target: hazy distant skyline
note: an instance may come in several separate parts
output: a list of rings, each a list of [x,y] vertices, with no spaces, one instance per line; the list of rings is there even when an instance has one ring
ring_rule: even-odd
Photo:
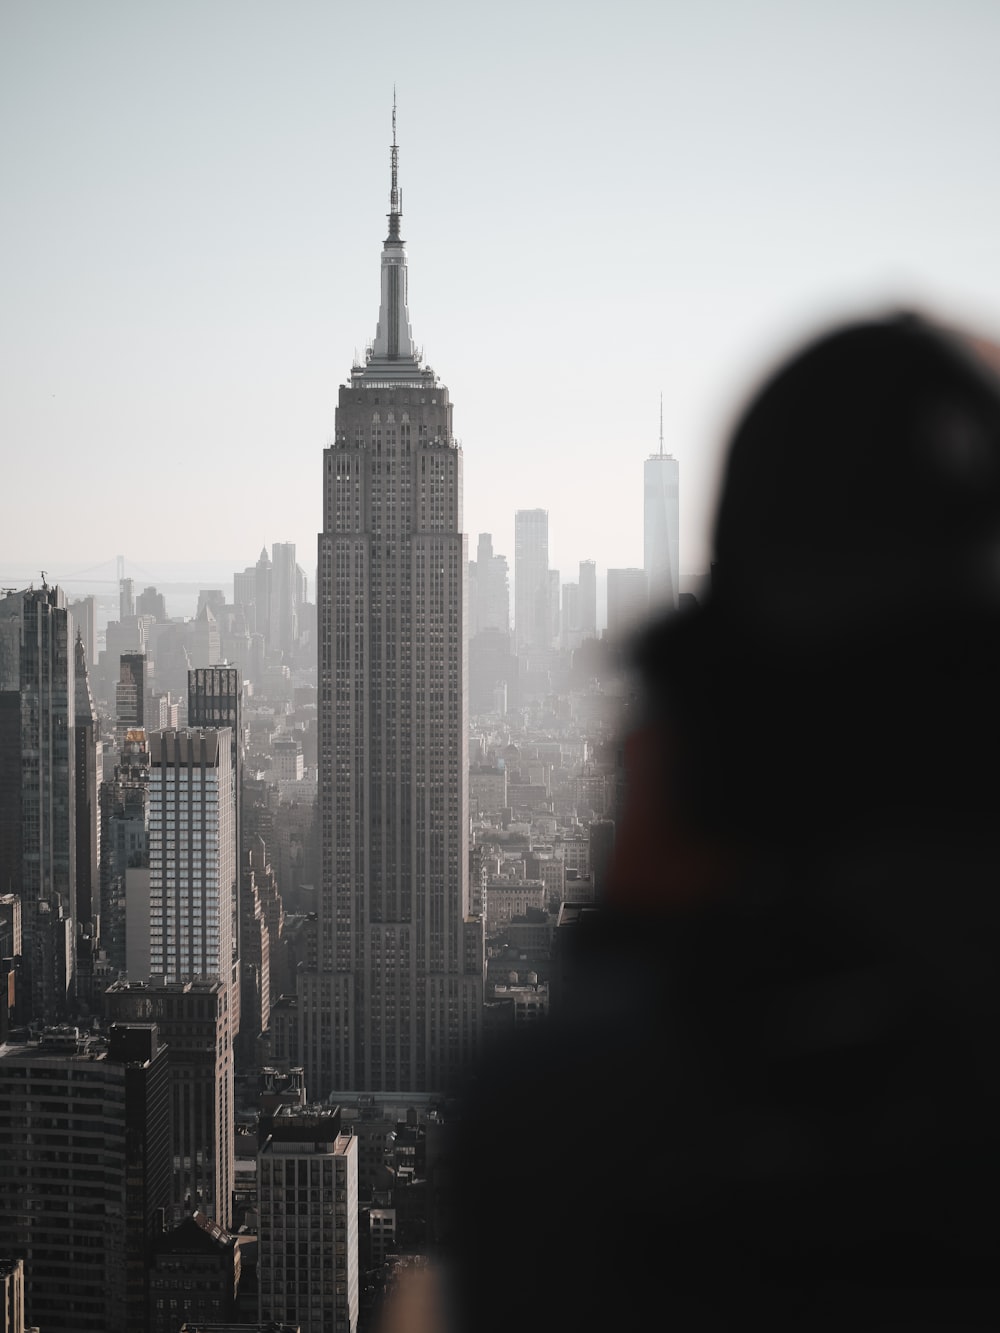
[[[485,13],[442,1],[362,7],[296,0],[287,4],[6,0],[0,8],[0,161],[5,197],[0,223],[0,430],[3,443],[1,566],[80,571],[123,552],[128,564],[242,568],[275,542],[293,541],[313,591],[323,447],[333,432],[337,388],[375,330],[395,83],[413,335],[451,392],[465,463],[465,525],[473,555],[479,531],[512,563],[515,509],[549,509],[550,563],[568,581],[586,557],[606,567],[642,564],[642,462],[658,445],[661,389],[666,449],[680,460],[682,573],[699,573],[709,562],[708,525],[724,433],[748,388],[783,349],[831,314],[912,302],[1000,331],[1000,197],[992,162],[1000,108],[1000,8],[987,1],[845,0],[835,8],[784,1],[507,5]]]

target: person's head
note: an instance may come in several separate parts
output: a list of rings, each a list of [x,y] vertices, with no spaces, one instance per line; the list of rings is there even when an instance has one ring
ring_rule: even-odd
[[[918,799],[932,804],[943,766],[963,762],[981,734],[1000,737],[993,672],[1000,668],[1000,387],[992,345],[910,313],[838,327],[791,357],[756,393],[736,427],[728,453],[715,524],[712,587],[700,606],[671,615],[642,638],[636,656],[654,706],[660,705],[676,742],[680,772],[672,774],[694,820],[708,831],[755,837],[772,821],[795,832],[868,815],[891,804],[897,814]],[[966,784],[975,756],[966,758],[958,786]]]
[[[972,340],[918,316],[905,314],[835,329],[792,357],[757,393],[737,427],[729,451],[715,527],[715,568],[711,600],[726,618],[752,636],[801,649],[955,612],[1000,610],[1000,381]]]

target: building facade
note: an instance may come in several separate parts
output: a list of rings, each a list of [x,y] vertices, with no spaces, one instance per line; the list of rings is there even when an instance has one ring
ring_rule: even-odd
[[[228,985],[218,979],[195,982],[142,983],[114,982],[105,993],[105,1016],[109,1023],[156,1024],[168,1052],[169,1119],[171,1166],[169,1221],[178,1222],[198,1209],[227,1229],[231,1226],[234,1173],[234,1090],[233,1045]]]
[[[45,1030],[40,1040],[0,1046],[0,1245],[0,1252],[25,1254],[26,1311],[30,1322],[54,1333],[132,1333],[145,1327],[146,1267],[149,1246],[159,1212],[168,1202],[169,1168],[166,1129],[167,1105],[166,1054],[155,1027],[113,1030],[108,1043],[66,1027]]]
[[[229,890],[232,907],[232,930],[233,948],[231,981],[234,1006],[239,998],[241,912],[239,904],[239,869],[243,855],[242,816],[243,767],[246,749],[243,716],[243,684],[240,669],[229,665],[213,665],[188,670],[188,724],[192,729],[228,729],[230,740],[230,798],[232,809],[232,883]],[[239,1032],[239,1009],[237,1004],[233,1014],[234,1033]]]
[[[241,1273],[241,1257],[237,1238],[206,1215],[197,1210],[176,1226],[162,1233],[153,1244],[148,1276],[149,1298],[148,1323],[149,1333],[177,1333],[183,1320],[186,1326],[195,1321],[232,1326],[237,1314],[237,1299]]]
[[[234,950],[234,887],[236,880],[236,843],[232,772],[232,737],[229,728],[169,730],[153,733],[150,739],[149,819],[150,919],[150,974],[172,982],[217,977],[232,985]]]
[[[394,134],[388,235],[382,251],[380,311],[375,341],[339,393],[334,443],[323,452],[323,530],[318,539],[319,793],[322,870],[317,971],[300,975],[301,1046],[310,1100],[325,1097],[330,1091],[446,1088],[478,1046],[482,1000],[483,948],[481,924],[468,916],[467,852],[468,834],[465,582],[467,553],[462,526],[462,454],[453,434],[450,395],[415,347],[410,329]]]
[[[357,1333],[359,1311],[358,1232],[358,1138],[340,1131],[340,1108],[319,1110],[287,1106],[279,1109],[258,1157],[259,1238],[258,1272],[261,1320],[296,1322],[304,1333]]]
[[[125,652],[120,655],[120,675],[115,687],[115,709],[117,722],[116,733],[120,749],[125,731],[146,727],[145,707],[148,691],[147,668],[147,656],[145,652]]]

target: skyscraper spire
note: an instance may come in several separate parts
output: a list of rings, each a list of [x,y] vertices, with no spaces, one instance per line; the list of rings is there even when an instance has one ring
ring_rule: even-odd
[[[396,91],[394,85],[393,96],[392,124],[391,167],[391,179],[389,225],[389,234],[386,241],[387,246],[392,240],[398,242],[400,238],[401,204],[401,193],[398,187],[398,150],[396,132]]]
[[[398,183],[398,148],[396,130],[396,98],[394,89],[392,117],[391,170],[389,228],[383,247],[381,266],[381,296],[378,323],[375,338],[368,350],[364,370],[356,366],[352,371],[352,382],[393,381],[404,379],[422,383],[434,373],[421,367],[422,358],[413,341],[408,312],[408,287],[405,246],[400,233],[402,213],[402,193]]]
[[[659,445],[659,455],[662,459],[664,453],[663,410],[663,394],[661,389],[660,400],[660,422]]]

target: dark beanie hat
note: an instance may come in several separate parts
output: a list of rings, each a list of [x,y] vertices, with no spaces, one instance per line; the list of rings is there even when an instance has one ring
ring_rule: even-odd
[[[936,774],[955,773],[953,749],[972,734],[1000,745],[1000,708],[988,707],[1000,669],[1000,382],[970,341],[911,314],[837,328],[792,357],[757,393],[737,426],[728,455],[715,528],[715,567],[707,597],[651,626],[635,646],[635,660],[654,711],[666,703],[689,768],[686,790],[695,805],[732,823],[762,821],[760,804],[774,798],[763,769],[784,773],[783,800],[813,809],[832,792],[852,790],[859,808],[878,789],[892,785],[906,801],[914,796],[899,772],[907,767],[923,785],[928,756],[937,756]],[[927,716],[927,701],[945,690],[949,705]],[[798,792],[788,776],[809,774]],[[825,778],[815,754],[827,756]]]
[[[959,337],[911,314],[843,327],[817,341],[786,364],[756,396],[736,430],[728,456],[715,530],[715,565],[711,598],[721,614],[762,634],[826,636],[869,630],[886,617],[914,617],[967,606],[1000,608],[1000,381]]]

